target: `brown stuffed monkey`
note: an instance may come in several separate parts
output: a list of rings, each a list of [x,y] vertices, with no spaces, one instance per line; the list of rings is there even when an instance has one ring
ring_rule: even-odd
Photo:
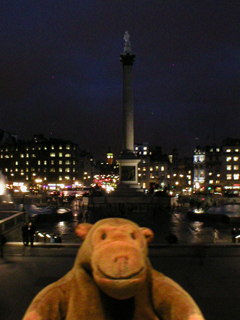
[[[25,314],[23,320],[101,320],[159,320],[204,320],[203,315],[194,301],[186,291],[175,282],[152,268],[148,258],[148,244],[153,238],[153,232],[149,229],[140,227],[129,220],[116,218],[102,219],[93,225],[85,223],[77,226],[76,233],[83,241],[76,258],[73,268],[64,277],[43,289],[33,300]]]

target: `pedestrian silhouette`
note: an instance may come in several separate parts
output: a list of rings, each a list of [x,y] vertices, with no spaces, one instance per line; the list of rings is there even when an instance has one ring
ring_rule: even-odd
[[[23,245],[26,246],[27,246],[29,242],[28,231],[28,224],[26,221],[22,227],[22,233]]]
[[[4,246],[7,241],[6,237],[1,233],[0,236],[0,248],[1,258],[3,258],[3,250]]]
[[[31,221],[28,225],[28,234],[29,240],[31,244],[32,247],[33,245],[34,239],[34,235],[36,231],[36,228],[34,224],[33,225]]]

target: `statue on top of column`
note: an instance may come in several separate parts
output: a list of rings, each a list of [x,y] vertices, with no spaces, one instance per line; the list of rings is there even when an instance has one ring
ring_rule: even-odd
[[[127,32],[129,31],[125,31],[124,37],[123,40],[125,41],[124,52],[125,53],[131,53],[131,44],[129,40],[130,36],[131,35]]]

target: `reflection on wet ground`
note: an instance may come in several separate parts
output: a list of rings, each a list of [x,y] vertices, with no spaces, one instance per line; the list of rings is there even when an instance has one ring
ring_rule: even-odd
[[[138,225],[151,228],[155,233],[154,243],[166,244],[167,242],[166,237],[171,233],[175,235],[178,239],[178,244],[195,244],[232,243],[231,229],[237,224],[230,223],[226,223],[219,221],[199,221],[189,220],[186,215],[187,209],[176,210],[178,209],[167,211],[159,210],[152,212],[128,212],[124,217],[137,223]],[[59,234],[61,237],[63,242],[79,242],[79,241],[74,231],[78,223],[82,222],[83,220],[79,218],[79,211],[72,206],[73,217],[70,221],[48,222],[40,222],[36,224],[37,229],[39,232],[43,232],[51,234]],[[227,214],[240,217],[240,205],[227,205],[224,207],[220,207],[210,208],[212,213],[221,214]],[[106,216],[102,212],[95,211],[93,212],[89,212],[88,221],[93,222]],[[27,208],[31,211],[32,208]],[[238,227],[240,227],[240,221]]]

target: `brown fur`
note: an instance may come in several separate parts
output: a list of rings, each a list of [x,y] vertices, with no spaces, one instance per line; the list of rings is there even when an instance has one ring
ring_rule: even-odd
[[[152,268],[149,261],[147,244],[152,240],[153,234],[151,230],[146,228],[141,228],[129,220],[114,218],[101,220],[94,225],[86,224],[81,224],[77,227],[76,232],[80,238],[84,240],[76,258],[75,263],[71,271],[58,281],[48,286],[37,295],[27,310],[23,320],[85,320],[89,319],[94,320],[159,320],[204,320],[200,310],[192,298],[175,282]]]

